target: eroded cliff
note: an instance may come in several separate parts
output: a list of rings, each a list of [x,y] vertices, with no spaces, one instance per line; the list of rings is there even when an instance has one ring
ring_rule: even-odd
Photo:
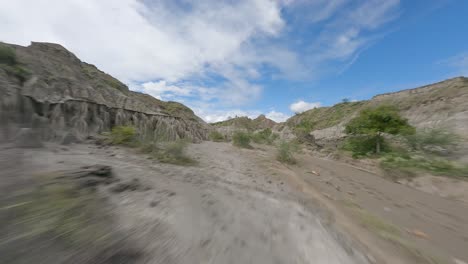
[[[145,94],[130,91],[127,86],[111,76],[101,71],[94,66],[81,61],[73,54],[60,45],[48,43],[33,43],[27,47],[0,43],[3,53],[0,63],[0,119],[3,128],[1,134],[2,139],[10,139],[16,135],[21,127],[37,129],[45,140],[61,140],[71,134],[78,140],[82,140],[89,136],[110,130],[113,126],[122,125],[131,125],[137,128],[140,135],[148,139],[162,137],[169,139],[187,138],[197,141],[207,138],[208,125],[194,114],[192,110],[181,104],[174,102],[164,102]],[[13,59],[8,59],[10,55],[4,53],[13,53]]]

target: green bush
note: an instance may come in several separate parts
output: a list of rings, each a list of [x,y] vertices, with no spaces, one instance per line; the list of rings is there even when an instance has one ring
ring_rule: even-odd
[[[167,142],[163,143],[163,145],[155,154],[156,158],[160,161],[165,163],[169,163],[179,165],[191,165],[196,164],[196,161],[191,158],[187,155],[185,150],[188,145],[188,141],[184,140],[175,140],[177,141]]]
[[[15,77],[22,83],[23,83],[30,77],[31,73],[25,68],[18,64],[16,57],[15,50],[5,45],[0,43],[0,68],[4,70],[7,74]]]
[[[211,133],[210,131],[209,138],[210,140],[216,142],[221,142],[226,141],[226,140],[225,136],[221,133],[217,131],[212,131]]]
[[[415,150],[420,150],[432,152],[430,147],[438,147],[450,150],[454,148],[460,140],[460,137],[454,133],[440,128],[434,129],[427,129],[420,131],[412,135],[407,135],[406,138],[409,145]]]
[[[24,83],[31,75],[31,73],[25,68],[21,66],[17,65],[10,67],[9,68],[7,71],[9,74],[14,76],[22,83]]]
[[[382,168],[393,175],[398,175],[398,172],[404,176],[412,176],[420,172],[426,172],[435,175],[463,177],[468,177],[468,166],[461,166],[453,162],[444,159],[436,158],[432,156],[411,155],[410,152],[402,151],[393,151],[388,153],[383,156],[381,163]]]
[[[186,140],[181,139],[174,141],[169,141],[154,143],[156,142],[148,142],[144,144],[139,144],[141,145],[140,150],[141,153],[148,154],[152,156],[161,162],[179,165],[193,165],[197,163],[196,161],[189,157],[186,153],[186,148],[190,142]]]
[[[252,148],[250,144],[251,138],[249,134],[245,132],[239,131],[238,131],[233,134],[232,139],[233,145],[238,147],[245,148]]]
[[[307,137],[314,128],[315,127],[315,123],[309,120],[303,120],[293,128],[294,133],[297,137],[301,139]]]
[[[293,152],[295,152],[296,148],[292,143],[284,141],[281,141],[277,146],[277,157],[276,155],[277,160],[283,163],[290,164],[295,164],[296,160],[293,155]]]
[[[112,144],[119,144],[130,145],[136,143],[136,130],[134,127],[130,126],[117,126],[113,128],[110,134],[110,139]]]
[[[17,64],[16,55],[14,49],[11,48],[5,45],[0,43],[0,64],[4,64],[12,66]]]
[[[252,134],[252,141],[258,144],[271,144],[279,137],[278,134],[271,132],[273,131],[269,128],[267,128],[262,130],[261,130]]]

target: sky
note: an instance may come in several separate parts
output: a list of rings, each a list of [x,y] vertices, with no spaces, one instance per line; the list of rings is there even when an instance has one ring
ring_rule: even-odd
[[[31,41],[59,43],[75,54],[82,60],[91,63],[125,83],[133,90],[147,93],[161,100],[181,102],[192,108],[196,114],[208,122],[221,121],[234,116],[248,116],[253,118],[261,114],[280,122],[295,114],[317,107],[334,105],[346,98],[351,101],[368,99],[377,94],[421,86],[457,76],[468,76],[468,1],[462,0],[182,0],[0,0],[0,41],[28,46]]]

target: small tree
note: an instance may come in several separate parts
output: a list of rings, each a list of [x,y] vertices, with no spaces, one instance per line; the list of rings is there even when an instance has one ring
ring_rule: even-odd
[[[352,135],[365,136],[369,137],[375,140],[375,153],[380,153],[383,140],[383,135],[384,133],[396,135],[397,134],[412,134],[415,132],[415,128],[408,124],[408,121],[400,116],[397,108],[392,106],[385,106],[387,105],[374,108],[369,108],[360,112],[359,116],[353,119],[346,125],[345,132]]]

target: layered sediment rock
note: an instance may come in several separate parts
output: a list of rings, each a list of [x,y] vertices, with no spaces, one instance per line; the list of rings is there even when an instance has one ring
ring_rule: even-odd
[[[89,136],[110,130],[113,126],[122,125],[130,125],[136,127],[140,134],[147,139],[162,137],[169,139],[187,138],[197,141],[207,138],[208,125],[194,114],[192,110],[177,102],[164,102],[145,94],[130,91],[127,86],[111,76],[99,70],[94,66],[80,61],[76,56],[59,45],[47,43],[33,43],[27,47],[5,44],[0,43],[4,48],[13,49],[16,57],[16,65],[0,65],[0,106],[1,138],[12,140],[20,127],[29,127],[35,129],[45,140],[82,140]]]

